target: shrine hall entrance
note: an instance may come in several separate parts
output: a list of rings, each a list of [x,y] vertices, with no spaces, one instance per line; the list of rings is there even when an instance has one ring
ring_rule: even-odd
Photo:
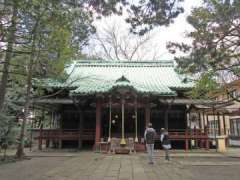
[[[109,127],[111,126],[111,132],[111,137],[121,138],[122,126],[122,113],[121,108],[117,107],[111,109],[111,125],[110,124],[109,125],[110,114],[109,109],[104,109],[102,116],[102,138],[104,138],[104,140],[107,140],[109,136]],[[136,136],[136,119],[134,107],[128,107],[124,109],[124,128],[125,138],[135,138]],[[139,108],[137,112],[137,135],[139,139],[144,137],[144,133],[145,128],[144,115],[144,110],[143,108]]]

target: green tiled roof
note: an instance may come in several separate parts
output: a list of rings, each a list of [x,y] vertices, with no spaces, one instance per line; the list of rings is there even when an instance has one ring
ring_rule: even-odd
[[[110,92],[115,89],[121,87],[125,87],[130,88],[134,90],[139,93],[159,94],[160,95],[174,95],[176,94],[167,87],[161,86],[157,87],[144,85],[136,83],[137,82],[123,81],[112,80],[96,79],[90,81],[83,81],[80,83],[78,88],[72,91],[71,92],[72,95],[81,94],[88,94],[101,93]]]
[[[133,89],[139,93],[146,93],[160,95],[176,95],[176,89],[189,89],[194,85],[191,83],[184,83],[182,76],[175,72],[174,67],[173,61],[154,61],[124,62],[118,61],[114,62],[100,61],[78,61],[74,66],[68,67],[67,71],[71,73],[69,78],[66,82],[61,84],[49,82],[48,86],[70,87],[74,88],[69,92],[73,95],[79,95],[100,93],[104,93],[109,92],[113,89],[119,87],[128,87]],[[119,81],[123,76],[126,81]]]
[[[68,84],[67,82],[61,82],[55,79],[48,78],[42,79],[38,79],[34,78],[33,81],[33,85],[36,86],[44,88],[55,88],[57,89],[62,88],[73,89],[78,88],[76,87],[71,83]]]

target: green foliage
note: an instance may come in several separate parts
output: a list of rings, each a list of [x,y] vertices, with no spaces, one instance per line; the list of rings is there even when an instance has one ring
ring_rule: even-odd
[[[3,113],[1,114],[0,115],[0,146],[4,149],[8,147],[9,145],[14,144],[15,144],[16,138],[17,132],[18,134],[18,129],[16,121],[16,117],[12,116],[11,116],[8,114]],[[4,145],[6,147],[4,148],[3,147]]]
[[[203,72],[210,69],[217,73],[219,71],[226,71],[231,73],[236,76],[240,76],[239,71],[240,63],[240,57],[239,48],[240,38],[239,33],[240,25],[239,21],[240,15],[240,4],[239,0],[205,0],[203,6],[198,8],[193,9],[191,15],[187,18],[188,22],[195,29],[187,35],[194,40],[191,45],[173,43],[169,43],[168,47],[170,48],[171,52],[175,53],[177,48],[178,49],[184,52],[188,52],[190,56],[181,57],[177,57],[176,60],[179,66],[183,71],[188,72],[194,73]]]
[[[181,5],[182,0],[141,0],[136,3],[131,4],[129,9],[128,10],[128,11],[130,15],[126,20],[126,22],[130,23],[132,28],[131,29],[132,32],[140,35],[144,35],[147,32],[151,30],[156,26],[163,26],[163,25],[167,26],[172,23],[174,18],[175,18],[181,13],[185,10],[183,8]]]
[[[27,5],[24,12],[22,19],[22,26],[26,32],[30,32],[30,36],[26,34],[31,39],[34,33],[35,39],[36,49],[37,55],[34,63],[35,73],[39,76],[45,77],[54,76],[56,77],[63,72],[64,67],[67,63],[71,63],[71,59],[80,53],[81,48],[86,42],[90,34],[94,33],[95,30],[91,24],[92,22],[92,18],[89,12],[84,11],[71,5],[67,5],[64,1],[46,0],[39,0]],[[23,47],[21,47],[21,51],[31,51],[32,42],[30,41]]]
[[[101,18],[103,16],[107,16],[113,14],[122,15],[123,11],[128,12],[128,16],[125,21],[131,25],[131,32],[142,35],[149,31],[157,26],[168,25],[173,22],[173,19],[177,17],[180,13],[184,12],[181,4],[184,0],[139,0],[135,1],[123,0],[110,0],[106,1],[92,0],[77,0],[75,1],[71,1],[69,2],[65,1],[66,4],[71,4],[76,6],[74,7],[87,7],[89,11],[95,15],[97,14],[97,18]]]
[[[199,80],[197,82],[194,87],[190,92],[190,96],[195,99],[204,99],[208,100],[213,98],[214,97],[213,95],[220,90],[220,87],[218,83],[217,83],[213,73],[209,72],[204,74],[203,74]]]
[[[12,81],[9,85],[7,92],[3,110],[0,114],[0,141],[3,145],[3,143],[8,146],[8,145],[15,144],[17,135],[19,133],[19,129],[18,125],[17,118],[23,107],[19,102],[24,100],[23,91],[24,93],[24,88],[20,86],[15,82]]]
[[[173,54],[178,50],[188,54],[188,56],[176,57],[176,61],[181,72],[193,74],[202,74],[195,87],[190,94],[194,98],[199,98],[206,99],[213,98],[215,93],[220,91],[224,93],[215,79],[218,78],[218,80],[223,79],[221,83],[225,83],[225,81],[240,77],[240,55],[239,50],[240,38],[239,34],[240,26],[239,18],[240,18],[240,0],[205,0],[203,6],[193,9],[191,15],[187,19],[188,23],[192,26],[194,30],[186,35],[193,40],[192,44],[178,43],[170,42],[167,47]]]

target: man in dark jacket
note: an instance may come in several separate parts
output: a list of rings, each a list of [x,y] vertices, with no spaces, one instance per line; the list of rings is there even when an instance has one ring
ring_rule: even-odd
[[[150,123],[149,123],[147,128],[146,129],[144,134],[144,138],[146,143],[146,146],[148,154],[149,160],[149,164],[153,164],[153,156],[154,148],[154,144],[156,133],[156,131],[152,128],[152,124]]]

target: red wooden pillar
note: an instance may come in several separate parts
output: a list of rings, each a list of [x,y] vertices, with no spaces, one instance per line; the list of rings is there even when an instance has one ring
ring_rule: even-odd
[[[201,114],[202,113],[198,112],[198,118],[199,122],[198,120],[199,126],[199,130],[202,131],[202,123]]]
[[[101,102],[99,98],[97,98],[96,105],[96,122],[95,137],[95,144],[96,146],[99,141],[100,143],[101,133]]]
[[[208,121],[206,125],[205,118],[205,113],[203,113],[204,127],[204,137],[205,137],[204,141],[204,145],[206,150],[209,150],[209,146],[208,131]],[[207,118],[208,120],[208,115]]]
[[[188,129],[186,129],[185,134],[185,151],[187,152],[189,148],[189,144],[188,133]]]
[[[202,115],[203,119],[203,129],[205,134],[207,132],[205,130],[207,129],[204,127],[208,126],[206,125],[205,114],[205,113],[203,111]]]
[[[222,134],[221,131],[222,133],[221,127],[221,123],[220,116],[219,112],[217,112],[217,116],[218,124],[218,135],[222,135]]]
[[[83,127],[83,112],[80,108],[79,113],[79,130],[78,145],[78,149],[81,149],[82,147],[82,141]]]
[[[42,131],[43,125],[42,127],[42,123],[41,121],[40,130],[40,134],[39,132],[40,135],[39,140],[39,144],[38,149],[41,150],[42,150],[42,134],[43,136]]]
[[[189,147],[189,143],[188,139],[185,139],[185,151],[187,152]]]
[[[208,131],[209,129],[209,119],[208,114],[206,114],[207,125]]]
[[[202,121],[201,112],[198,112],[199,127],[200,128],[196,130],[196,147],[199,147],[199,145],[201,149],[202,147],[202,141],[200,137],[201,137],[202,129],[203,129],[202,126]]]
[[[209,149],[210,144],[209,146],[209,140],[208,136],[209,132],[209,125],[208,114],[206,117],[206,122],[207,120],[206,124],[207,123],[204,127],[204,135],[206,138],[205,142],[205,146],[206,150],[210,150]],[[205,118],[205,112],[203,118],[204,116],[204,120]],[[205,120],[203,121],[205,122]]]
[[[57,131],[58,137],[58,148],[61,149],[62,147],[62,137],[64,133],[63,128],[63,123],[64,119],[61,118],[59,121],[59,125],[57,126],[59,126],[59,130]]]
[[[189,105],[186,105],[185,114],[186,127],[185,132],[185,151],[187,152],[189,148],[189,141],[188,137],[189,123]]]
[[[226,126],[225,114],[223,114],[222,118],[223,116],[223,121],[224,131],[224,135],[227,135]]]
[[[206,149],[209,150],[209,145],[210,147],[209,143],[209,139],[207,137],[206,142]]]
[[[206,129],[206,137],[207,135],[206,144],[206,149],[209,150],[210,146],[209,137],[208,136],[209,130],[209,126],[207,124]],[[208,117],[208,116],[207,115],[207,117]]]
[[[150,122],[150,113],[151,115],[150,106],[149,100],[148,98],[146,103],[145,110],[145,127],[148,127],[148,125]]]

